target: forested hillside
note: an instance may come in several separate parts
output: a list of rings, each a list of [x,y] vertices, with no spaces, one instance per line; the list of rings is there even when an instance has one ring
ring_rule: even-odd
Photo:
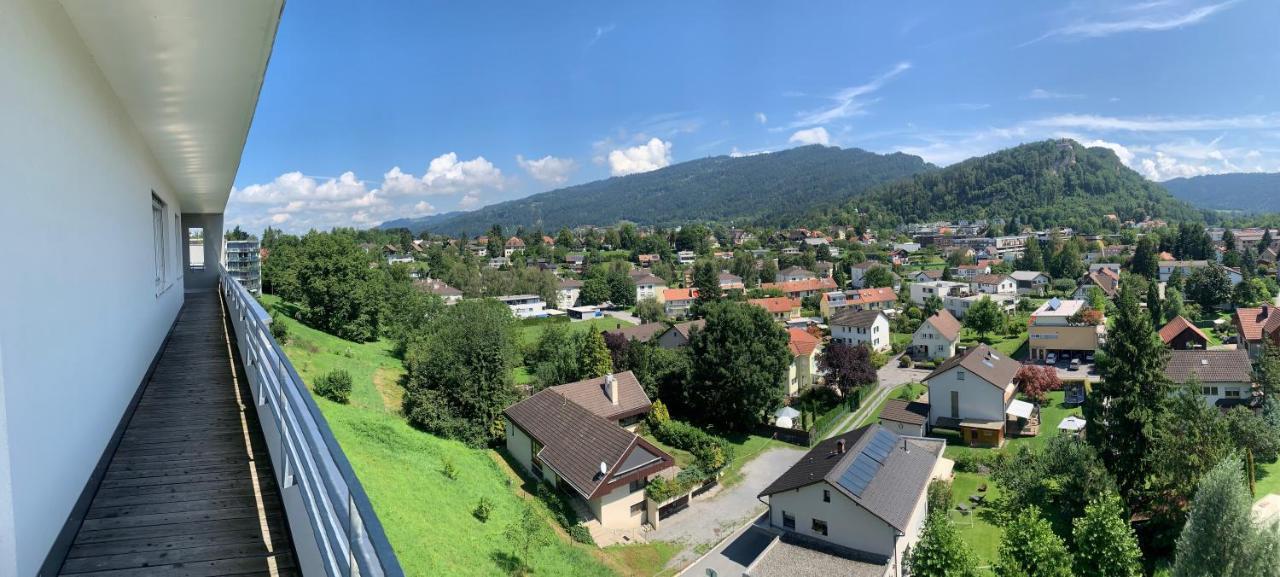
[[[1249,213],[1280,212],[1280,173],[1233,173],[1172,179],[1161,184],[1176,197],[1200,208],[1214,210],[1239,211]]]
[[[383,228],[408,227],[416,233],[424,229],[443,234],[479,233],[498,223],[512,230],[520,226],[549,230],[586,224],[610,225],[622,220],[651,225],[673,225],[695,221],[710,221],[770,224],[795,224],[803,217],[841,204],[872,186],[936,169],[918,157],[899,153],[882,155],[860,150],[812,145],[772,153],[740,157],[719,156],[681,163],[651,172],[612,178],[542,193],[445,218],[403,219],[383,223]]]
[[[1051,226],[1071,226],[1097,229],[1107,214],[1114,214],[1121,220],[1141,220],[1145,217],[1179,220],[1204,220],[1207,215],[1170,195],[1168,191],[1125,166],[1111,150],[1104,148],[1086,148],[1073,140],[1053,140],[1026,144],[968,160],[946,168],[877,187],[851,202],[848,207],[869,215],[874,223],[885,225],[946,219],[1000,218],[1039,228]]]

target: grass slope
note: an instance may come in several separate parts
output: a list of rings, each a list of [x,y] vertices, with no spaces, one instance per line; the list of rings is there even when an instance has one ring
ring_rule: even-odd
[[[495,451],[477,449],[415,430],[399,415],[399,380],[403,373],[402,363],[392,355],[390,342],[355,343],[339,339],[283,316],[291,337],[284,350],[304,380],[310,382],[331,369],[342,367],[353,375],[353,390],[349,406],[315,398],[365,488],[407,575],[500,576],[508,574],[511,549],[502,533],[526,503],[533,503],[547,517],[546,509],[524,491],[521,480]],[[555,530],[559,537],[533,557],[534,574],[560,576],[651,575],[675,553],[668,544],[616,547],[604,551],[574,543],[548,520],[548,530]],[[471,514],[482,495],[494,503],[489,521],[482,523]],[[451,461],[459,473],[452,481],[443,474],[444,462]],[[288,308],[271,297],[263,297],[269,308]]]

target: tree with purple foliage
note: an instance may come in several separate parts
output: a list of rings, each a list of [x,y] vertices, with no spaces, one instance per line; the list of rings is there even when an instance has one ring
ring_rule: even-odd
[[[605,331],[603,335],[606,346],[609,351],[615,372],[621,372],[630,369],[629,362],[629,355],[631,344],[630,339],[624,334]]]
[[[819,367],[826,371],[826,382],[840,390],[846,398],[853,390],[877,383],[878,379],[876,368],[872,362],[870,349],[864,344],[853,346],[838,342],[832,342],[819,357]]]

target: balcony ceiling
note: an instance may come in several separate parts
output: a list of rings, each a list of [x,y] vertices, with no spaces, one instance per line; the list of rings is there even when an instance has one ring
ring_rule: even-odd
[[[227,202],[260,92],[284,0],[111,0],[60,0],[97,65],[155,156],[187,213],[222,213]]]

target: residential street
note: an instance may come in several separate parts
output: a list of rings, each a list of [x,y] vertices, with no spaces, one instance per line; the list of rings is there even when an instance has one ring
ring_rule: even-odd
[[[685,543],[687,548],[669,562],[668,567],[678,567],[690,562],[696,557],[694,546],[703,542],[718,540],[727,532],[733,531],[749,518],[757,516],[768,507],[757,498],[758,493],[798,461],[806,453],[805,449],[776,441],[774,446],[760,454],[745,465],[742,470],[743,480],[729,488],[708,499],[692,501],[689,508],[661,521],[660,528],[645,535],[645,539]]]
[[[842,433],[851,429],[863,416],[872,411],[896,388],[901,385],[913,382],[920,382],[928,375],[929,371],[921,369],[898,368],[898,357],[893,357],[883,367],[878,370],[879,385],[866,395],[859,409],[850,414],[837,426],[833,428],[829,436]]]
[[[636,325],[642,324],[641,320],[626,310],[603,310],[604,315]]]

